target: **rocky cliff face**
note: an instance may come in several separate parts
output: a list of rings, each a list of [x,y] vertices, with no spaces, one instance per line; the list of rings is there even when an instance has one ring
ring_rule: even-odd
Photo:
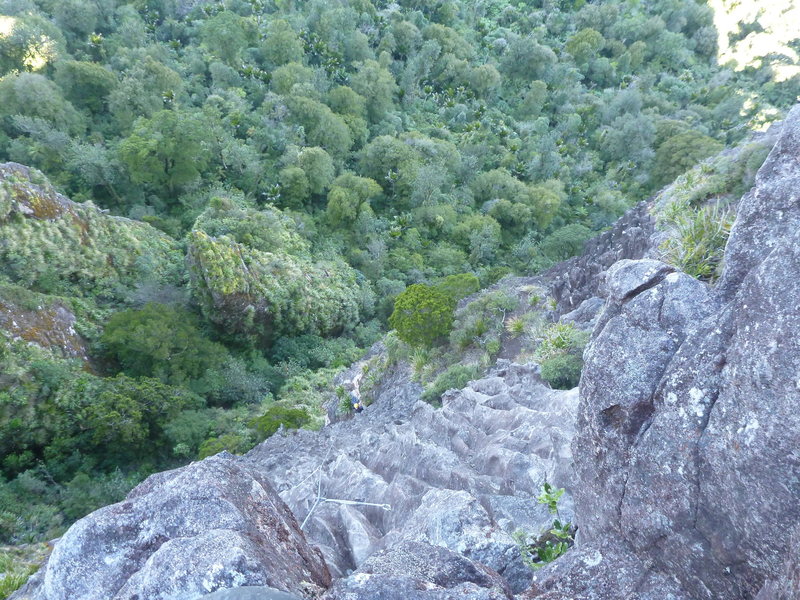
[[[125,501],[99,510],[74,525],[57,544],[47,564],[15,597],[55,600],[94,600],[110,598],[121,600],[158,600],[197,598],[219,589],[243,586],[267,586],[299,595],[315,596],[330,585],[330,574],[319,552],[308,545],[294,517],[262,474],[253,471],[230,455],[224,453],[180,469],[152,476],[133,490]]]
[[[521,562],[512,534],[519,527],[535,533],[550,525],[552,515],[534,500],[545,480],[569,488],[577,391],[553,391],[540,382],[536,367],[504,363],[465,389],[445,395],[441,410],[419,400],[421,389],[399,373],[401,385],[387,386],[376,403],[354,418],[331,425],[320,432],[301,431],[274,436],[243,458],[218,456],[176,471],[151,477],[133,491],[125,502],[101,510],[76,523],[58,544],[43,573],[19,597],[46,600],[65,598],[191,598],[226,587],[263,585],[311,598],[327,585],[327,566],[339,580],[325,598],[416,598],[434,600],[461,597],[502,600],[529,587],[531,573]],[[307,541],[320,549],[325,563],[307,546]],[[571,516],[571,500],[562,502],[566,517]],[[304,524],[304,537],[290,513]]]
[[[206,592],[242,587],[241,591],[222,592],[225,598],[321,597],[330,600],[412,600],[542,598],[673,600],[796,598],[799,592],[797,545],[800,534],[800,461],[798,450],[800,377],[800,107],[791,113],[751,192],[741,200],[719,284],[712,288],[657,260],[658,235],[648,204],[635,208],[614,229],[589,244],[585,255],[536,280],[552,293],[563,318],[595,324],[578,393],[553,391],[541,383],[535,366],[501,362],[486,376],[444,396],[439,410],[419,401],[421,388],[398,366],[376,391],[377,402],[352,419],[331,424],[319,432],[278,434],[242,458],[220,456],[147,480],[122,503],[98,511],[76,524],[58,544],[47,566],[17,598],[198,598]],[[516,529],[540,532],[553,518],[533,500],[545,480],[568,489],[564,510],[579,523],[577,546],[533,577],[521,563],[510,534]]]
[[[725,252],[725,273],[714,290],[656,261],[624,261],[615,265],[605,276],[606,305],[587,352],[582,382],[577,435],[573,442],[576,471],[575,491],[581,548],[545,571],[529,597],[556,598],[574,597],[715,598],[792,597],[798,586],[792,536],[800,522],[800,459],[798,452],[800,385],[800,309],[800,107],[789,115],[778,141],[756,178],[756,187],[741,200],[738,217]]]

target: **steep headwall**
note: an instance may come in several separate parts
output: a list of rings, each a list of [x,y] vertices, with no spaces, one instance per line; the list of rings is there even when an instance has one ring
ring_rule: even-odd
[[[740,599],[759,597],[793,597],[771,591],[797,589],[797,565],[790,552],[800,519],[800,456],[796,445],[800,432],[800,166],[800,106],[788,116],[777,143],[757,175],[754,189],[743,198],[725,253],[725,268],[719,285],[713,289],[657,261],[621,261],[605,275],[606,304],[587,351],[581,386],[578,431],[572,443],[576,469],[575,495],[580,537],[577,549],[541,573],[529,597],[653,598]]]

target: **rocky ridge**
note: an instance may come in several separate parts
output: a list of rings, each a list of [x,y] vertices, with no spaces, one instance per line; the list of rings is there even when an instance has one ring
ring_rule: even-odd
[[[124,598],[131,585],[172,581],[173,568],[158,573],[149,557],[159,555],[159,565],[186,565],[185,576],[163,598],[197,598],[211,571],[229,574],[236,570],[224,561],[232,552],[222,544],[217,559],[201,560],[193,552],[220,529],[228,533],[217,540],[234,545],[244,564],[263,564],[267,531],[253,537],[252,531],[281,515],[291,542],[275,574],[251,569],[263,579],[222,579],[207,591],[239,586],[267,586],[307,598],[326,585],[325,564],[335,580],[323,597],[330,600],[483,598],[606,599],[793,598],[798,591],[796,545],[800,507],[800,463],[796,456],[800,318],[796,301],[800,283],[800,107],[791,113],[751,192],[744,197],[726,251],[725,270],[717,287],[710,287],[655,259],[658,239],[647,204],[637,208],[550,281],[561,314],[597,324],[586,354],[580,393],[552,391],[541,383],[535,366],[502,362],[485,377],[444,395],[440,410],[419,401],[420,390],[401,366],[392,371],[377,394],[377,402],[352,419],[331,424],[320,432],[278,434],[242,458],[218,457],[149,479],[125,501],[84,518],[63,537],[43,573],[13,598],[53,599],[70,592],[72,570],[99,581],[114,581],[104,598]],[[187,537],[168,528],[172,513],[161,507],[132,515],[126,526],[135,532],[145,524],[167,534],[150,539],[108,526],[106,516],[166,485],[181,497],[194,495],[198,487],[224,487],[230,473],[198,482],[182,474],[209,470],[209,463],[245,473],[267,491],[270,481],[281,497],[266,492],[272,506],[242,496],[239,525],[206,523]],[[520,562],[510,534],[514,529],[542,530],[552,517],[532,501],[545,480],[569,489],[564,511],[579,524],[577,546],[532,578]],[[80,553],[98,557],[111,546],[139,557],[130,564],[78,558]],[[182,505],[188,513],[202,514],[202,507]],[[310,548],[307,541],[318,547],[324,562]]]

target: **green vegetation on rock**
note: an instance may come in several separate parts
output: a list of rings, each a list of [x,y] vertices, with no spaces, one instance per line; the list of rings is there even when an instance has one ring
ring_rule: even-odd
[[[580,252],[586,240],[677,176],[655,201],[665,257],[698,277],[713,279],[718,267],[730,202],[748,188],[767,147],[758,141],[714,155],[748,137],[748,125],[774,119],[797,98],[800,79],[774,80],[773,56],[741,71],[717,64],[713,10],[693,0],[565,2],[343,0],[339,2],[223,2],[14,0],[0,3],[0,407],[0,543],[52,538],[85,512],[116,499],[148,473],[219,451],[245,452],[279,424],[321,427],[337,373],[385,334],[389,357],[370,359],[362,381],[366,402],[393,359],[409,359],[431,402],[509,354],[541,363],[543,377],[554,386],[574,386],[580,369],[581,338],[573,331],[564,343],[544,291],[510,284]]]

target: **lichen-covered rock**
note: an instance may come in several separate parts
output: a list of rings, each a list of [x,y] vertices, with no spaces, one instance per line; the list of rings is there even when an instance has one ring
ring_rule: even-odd
[[[47,280],[48,285],[63,288],[58,292],[70,295],[116,295],[122,289],[147,279],[168,282],[179,282],[184,259],[177,242],[145,223],[108,215],[90,203],[77,204],[58,193],[40,172],[14,163],[0,163],[0,275],[27,288]]]
[[[227,237],[214,238],[202,231],[193,231],[189,237],[189,262],[191,269],[193,291],[208,319],[232,331],[264,337],[268,339],[280,334],[290,335],[307,334],[330,335],[358,322],[362,291],[353,269],[341,262],[327,261],[313,261],[306,257],[291,255],[285,252],[263,252],[238,243]]]
[[[243,587],[229,588],[206,595],[202,596],[202,600],[300,600],[298,597],[269,587],[259,586],[241,586]]]
[[[576,470],[575,499],[579,525],[579,547],[544,573],[549,583],[530,597],[557,598],[560,592],[588,598],[669,598],[659,582],[670,580],[669,595],[694,599],[791,597],[797,562],[791,562],[792,533],[800,519],[800,461],[797,450],[800,391],[800,310],[800,106],[790,113],[774,148],[756,178],[756,186],[742,200],[734,230],[726,248],[725,269],[716,290],[651,261],[623,261],[608,272],[605,284],[607,302],[585,356],[577,434],[573,442]],[[588,562],[583,558],[601,555],[602,560]],[[613,573],[618,582],[604,588]]]
[[[358,570],[346,578],[338,580],[322,600],[447,600],[461,598],[469,598],[473,600],[509,600],[513,597],[504,579],[495,572],[481,564],[443,547],[417,542],[406,542],[392,545],[389,549],[377,552],[364,562]]]
[[[800,525],[794,529],[789,545],[789,550],[780,573],[766,581],[755,600],[795,600],[800,597]]]
[[[293,516],[264,477],[228,455],[223,454],[176,470],[154,475],[135,488],[123,502],[100,509],[74,524],[56,545],[45,567],[15,598],[37,600],[95,600],[99,598],[121,600],[192,598],[224,588],[251,585],[268,586],[300,596],[316,595],[330,585],[330,574],[320,555],[308,545]]]
[[[19,288],[0,286],[0,331],[5,331],[12,340],[23,340],[28,343],[40,346],[66,358],[77,358],[88,364],[89,360],[88,342],[76,330],[77,317],[69,306],[62,300],[30,292]]]
[[[541,569],[534,575],[531,589],[521,596],[521,600],[532,598],[539,600],[607,600],[618,599],[655,600],[692,600],[680,588],[671,577],[659,572],[649,563],[643,561],[630,550],[623,541],[609,538],[593,544],[573,548],[568,554]]]

